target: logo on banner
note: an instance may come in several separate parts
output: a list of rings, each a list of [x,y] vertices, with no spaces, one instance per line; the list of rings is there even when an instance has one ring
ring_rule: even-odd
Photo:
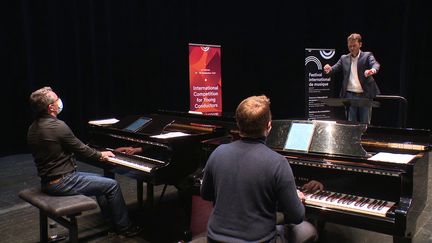
[[[332,58],[335,54],[335,50],[320,50],[320,53],[321,57],[322,57],[327,60]]]
[[[317,57],[313,56],[308,56],[307,58],[306,56],[305,62],[305,66],[310,62],[311,62],[315,63],[318,69],[318,70],[322,70],[322,65],[320,61]]]

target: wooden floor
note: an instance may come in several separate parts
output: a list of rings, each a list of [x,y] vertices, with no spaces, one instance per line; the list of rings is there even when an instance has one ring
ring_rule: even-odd
[[[182,239],[183,233],[181,225],[185,217],[184,212],[179,206],[176,188],[169,186],[163,198],[159,198],[163,186],[155,187],[155,205],[152,210],[138,207],[136,197],[136,181],[122,175],[115,177],[120,183],[132,220],[144,227],[144,231],[139,235],[133,238],[122,238],[108,234],[110,225],[102,220],[98,209],[89,211],[78,217],[79,233],[80,241],[85,242],[177,242]],[[25,154],[19,154],[11,156],[0,157],[0,242],[39,242],[39,230],[38,211],[32,206],[18,198],[17,194],[22,189],[38,185],[39,181],[31,155]],[[391,236],[344,226],[327,223],[325,229],[325,234],[321,235],[319,243],[335,242],[342,243],[346,242],[355,243],[393,243]],[[414,237],[414,243],[432,242],[432,206],[429,202],[418,220],[418,232]],[[50,235],[67,235],[67,230],[52,222],[52,227],[49,231]],[[79,171],[102,173],[100,169],[91,166],[83,163],[78,163]],[[429,177],[428,198],[431,198],[432,181]],[[429,171],[432,166],[430,162]]]

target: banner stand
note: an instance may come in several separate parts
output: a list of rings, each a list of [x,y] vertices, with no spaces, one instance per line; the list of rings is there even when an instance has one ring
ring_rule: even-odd
[[[333,97],[335,93],[334,85],[330,76],[324,73],[323,66],[326,64],[333,65],[335,61],[334,54],[335,56],[335,49],[328,49],[306,48],[305,51],[305,65],[306,109],[306,117],[310,120],[328,120],[334,118],[338,112],[335,107],[329,107],[325,105],[322,99]]]
[[[189,43],[189,73],[190,95],[190,105],[189,112],[193,114],[214,115],[221,115],[222,111],[222,91],[221,68],[221,46],[217,45],[197,44]]]

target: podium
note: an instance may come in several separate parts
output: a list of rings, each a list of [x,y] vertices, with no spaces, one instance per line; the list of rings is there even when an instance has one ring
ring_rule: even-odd
[[[340,109],[340,111],[334,111],[332,115],[332,119],[339,120],[346,120],[347,118],[347,112],[350,106],[359,107],[368,107],[373,108],[380,107],[380,102],[368,99],[369,98],[359,98],[355,99],[343,98],[324,98],[319,100],[325,105],[331,107],[343,107],[344,109]]]

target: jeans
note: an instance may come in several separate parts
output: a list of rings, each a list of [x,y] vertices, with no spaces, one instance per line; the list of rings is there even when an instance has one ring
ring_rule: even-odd
[[[372,108],[370,107],[361,107],[351,106],[347,109],[347,113],[348,121],[360,122],[363,123],[370,124],[372,112]],[[351,92],[347,92],[345,96],[345,98],[352,99],[364,99],[364,97],[360,95],[356,95],[356,94]]]
[[[130,227],[131,223],[129,219],[125,202],[119,185],[117,181],[97,174],[82,172],[76,172],[67,175],[61,179],[58,183],[52,184],[45,182],[42,183],[42,189],[45,193],[56,196],[64,196],[81,194],[87,196],[95,196],[104,217],[109,217],[117,231],[123,231]]]

